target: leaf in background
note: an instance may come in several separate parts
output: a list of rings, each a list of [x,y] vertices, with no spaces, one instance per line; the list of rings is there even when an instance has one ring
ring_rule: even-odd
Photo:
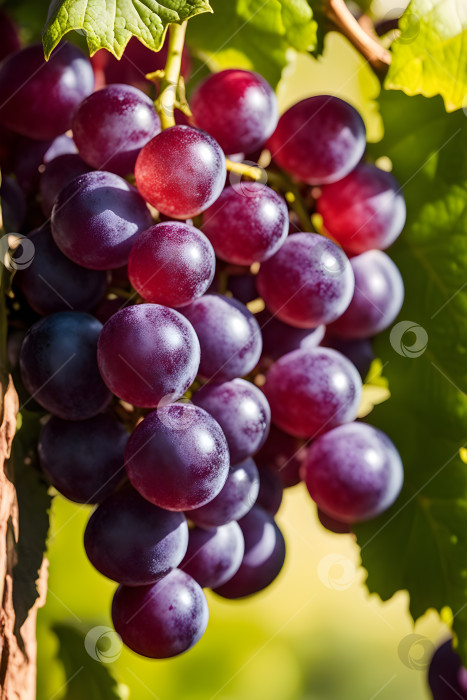
[[[128,693],[127,687],[118,683],[111,673],[111,669],[108,663],[102,663],[88,654],[85,647],[85,635],[73,625],[65,623],[55,623],[52,628],[59,640],[58,658],[63,663],[67,680],[65,693],[61,700],[105,700],[126,700]]]
[[[18,502],[19,522],[19,536],[16,549],[17,561],[13,570],[13,599],[16,616],[15,623],[15,633],[20,641],[20,629],[39,595],[36,584],[44,555],[49,525],[49,513],[51,498],[48,492],[48,486],[37,464],[37,445],[40,429],[39,416],[24,409],[20,415],[21,423],[14,439],[12,452],[14,469],[14,479]]]
[[[208,0],[165,0],[158,2],[150,0],[69,0],[52,0],[44,29],[43,38],[44,51],[47,58],[67,32],[77,30],[86,36],[88,47],[91,55],[101,48],[107,49],[119,59],[122,55],[126,45],[132,36],[137,36],[147,47],[156,51],[161,49],[168,23],[179,23],[201,13],[212,11]]]
[[[385,96],[383,106],[386,134],[380,145],[381,155],[387,152],[393,160],[394,172],[404,187],[409,218],[404,231],[391,253],[403,276],[406,290],[405,302],[399,319],[412,322],[414,332],[397,333],[397,325],[377,340],[376,353],[381,357],[391,393],[391,399],[375,409],[368,420],[394,439],[404,461],[405,481],[401,496],[386,514],[356,528],[363,564],[368,572],[367,586],[386,600],[401,588],[409,591],[411,612],[416,619],[429,608],[450,607],[454,616],[453,627],[459,638],[459,651],[467,663],[467,465],[462,461],[460,450],[467,442],[467,176],[465,164],[459,164],[458,153],[465,154],[467,146],[467,126],[464,114],[443,115],[441,102],[392,93]],[[436,133],[427,140],[426,121]]]
[[[392,61],[385,83],[386,88],[399,89],[410,95],[421,94],[427,96],[441,95],[449,112],[464,106],[467,92],[467,2],[452,0],[412,0],[400,21],[401,36],[392,44]]]
[[[287,51],[291,47],[302,50],[315,48],[316,42],[316,25],[310,5],[302,0],[212,0],[211,5],[215,15],[198,17],[189,23],[187,39],[189,46],[214,68],[220,69],[235,67],[257,71],[275,87],[281,78],[282,71],[288,62]]]

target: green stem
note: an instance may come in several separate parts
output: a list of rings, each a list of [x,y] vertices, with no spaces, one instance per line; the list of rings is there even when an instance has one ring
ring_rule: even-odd
[[[240,162],[235,162],[230,160],[226,157],[226,167],[229,172],[233,172],[242,176],[246,176],[250,178],[255,181],[261,180],[264,171],[261,168],[253,166]]]
[[[314,230],[311,220],[311,217],[306,207],[298,188],[291,179],[291,178],[284,173],[280,173],[275,171],[268,171],[268,182],[282,191],[288,203],[299,219],[303,232],[313,232]]]
[[[187,23],[186,21],[180,24],[173,23],[169,25],[169,32],[168,53],[164,71],[164,76],[161,83],[159,95],[155,103],[160,118],[162,130],[175,125],[174,112],[177,90],[180,78],[181,62]]]

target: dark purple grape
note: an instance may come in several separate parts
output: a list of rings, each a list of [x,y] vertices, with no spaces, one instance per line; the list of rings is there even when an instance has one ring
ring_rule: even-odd
[[[258,496],[256,503],[272,515],[275,515],[279,509],[282,501],[283,493],[283,486],[279,474],[274,469],[266,468],[259,468],[260,486]]]
[[[277,473],[282,482],[283,488],[288,488],[297,484],[301,481],[301,477],[300,473],[306,457],[306,447],[303,441],[287,434],[280,430],[272,424],[267,440],[255,457],[255,461],[260,469],[265,468],[273,470]]]
[[[130,256],[128,270],[131,284],[144,299],[150,302],[163,304],[172,307],[180,307],[188,304],[205,293],[210,285],[214,276],[216,263],[214,250],[205,235],[195,227],[181,222],[164,222],[150,228],[141,235],[133,246]]]
[[[49,60],[45,61],[42,44],[35,44],[24,48],[9,56],[0,66],[0,93],[2,97],[0,108],[0,121],[14,131],[31,138],[41,140],[52,139],[68,130],[71,126],[73,113],[81,101],[94,90],[94,78],[92,68],[89,61],[78,48],[68,43],[62,43],[52,54]]]
[[[258,292],[263,299],[269,311],[282,321],[298,328],[315,328],[320,325],[330,323],[342,315],[350,303],[354,290],[354,277],[351,265],[345,253],[329,239],[314,233],[298,233],[289,237],[278,252],[271,258],[262,264],[256,279]]]
[[[136,406],[153,407],[176,400],[182,396],[195,379],[198,370],[200,354],[199,343],[193,328],[186,318],[174,310],[161,305],[149,304],[124,307],[106,322],[99,339],[98,350],[99,369],[106,384],[118,397]]]
[[[188,548],[184,559],[179,567],[191,576],[204,588],[213,588],[224,584],[236,573],[241,564],[244,553],[244,540],[242,532],[237,522],[231,522],[218,528],[207,530],[196,527],[190,530]]]
[[[198,215],[210,206],[219,196],[225,184],[226,170],[225,159],[222,150],[215,140],[206,133],[188,126],[180,125],[164,130],[145,145],[138,156],[135,168],[136,184],[143,198],[159,211],[168,216],[178,219],[187,219]]]
[[[62,189],[55,202],[52,213],[52,233],[57,244],[64,254],[78,264],[91,269],[113,269],[124,265],[128,260],[131,249],[139,235],[152,224],[152,218],[146,205],[135,188],[115,174],[101,171],[92,171],[76,178]]]
[[[265,588],[272,583],[281,571],[285,557],[285,544],[282,534],[272,516],[259,506],[255,506],[239,523],[244,537],[245,545],[245,553],[241,564],[237,572],[227,583],[215,589],[215,592],[223,597],[231,599],[239,598],[251,595]]]
[[[266,383],[263,389],[270,404],[273,423],[291,435],[304,438],[314,437],[342,423],[346,423],[355,419],[360,405],[362,386],[361,379],[356,369],[349,360],[335,350],[320,347],[307,350],[297,350],[285,355],[272,365],[267,374]]]
[[[462,661],[459,655],[453,648],[451,639],[449,639],[436,650],[431,660],[428,672],[428,683],[432,694],[433,700],[467,700],[467,680],[466,671],[462,664]]]
[[[404,297],[404,285],[402,277],[394,262],[384,253],[378,250],[372,250],[352,258],[350,262],[355,276],[355,290],[351,303],[342,316],[332,323],[328,328],[329,334],[350,339],[359,339],[368,338],[386,329],[394,322],[400,311]]]
[[[281,321],[266,310],[264,310],[255,316],[260,326],[261,330],[263,345],[262,356],[262,362],[266,367],[284,355],[296,349],[306,349],[318,346],[324,337],[325,331],[325,327],[321,325],[313,329],[306,329],[293,327]]]
[[[122,584],[132,586],[146,585],[154,582],[179,565],[186,553],[188,544],[188,526],[184,515],[162,509],[150,503],[139,495],[134,489],[127,487],[111,495],[97,507],[89,519],[84,536],[84,543],[87,555],[94,567],[105,576]]]
[[[105,409],[110,400],[111,395],[100,376],[97,364],[97,342],[102,325],[98,320],[87,314],[79,312],[61,312],[50,315],[34,324],[26,335],[21,348],[20,361],[21,377],[27,392],[45,409],[65,420],[83,420],[94,416]]]
[[[125,465],[129,479],[138,492],[150,502],[168,510],[182,511],[200,507],[213,499],[222,489],[227,479],[229,468],[229,458],[227,442],[219,425],[205,410],[188,403],[177,403],[164,406],[149,414],[135,429],[128,443],[125,455]]]
[[[15,22],[11,19],[7,13],[2,10],[0,13],[0,61],[20,48],[20,42],[18,28]]]
[[[81,421],[68,421],[52,416],[42,429],[39,441],[38,448],[41,466],[47,478],[56,489],[67,498],[78,503],[97,503],[105,499],[126,476],[124,468],[124,451],[128,438],[127,430],[111,414],[103,414]]]
[[[203,506],[187,512],[187,517],[193,521],[197,526],[208,528],[220,526],[241,518],[250,510],[256,501],[259,490],[259,474],[255,463],[250,457],[231,467],[225,484],[219,494]]]
[[[329,347],[336,350],[345,356],[354,364],[363,380],[367,377],[371,364],[375,357],[370,339],[347,340],[334,337],[327,333],[321,344],[325,347]]]
[[[26,194],[30,194],[36,190],[39,186],[41,172],[43,172],[44,166],[49,163],[55,158],[67,154],[76,154],[77,150],[72,138],[65,133],[52,140],[40,141],[22,137],[18,137],[18,142],[15,151],[13,167],[13,171],[18,182],[21,187]]]
[[[127,300],[120,297],[110,298],[106,297],[93,309],[93,314],[100,322],[104,324],[115,314],[127,306]]]
[[[152,585],[131,587],[119,586],[114,597],[112,607],[112,618],[116,631],[128,647],[137,653],[150,658],[167,658],[183,653],[197,643],[204,633],[207,626],[209,614],[207,602],[202,589],[197,582],[184,572],[175,568],[163,578]]]
[[[227,284],[228,289],[236,300],[246,305],[258,297],[255,281],[255,276],[249,273],[243,274],[231,274],[228,278]],[[214,290],[209,288],[208,292],[220,291],[218,289]]]
[[[261,334],[257,321],[244,305],[234,299],[230,299],[217,295],[205,295],[183,308],[183,313],[192,324],[200,341],[201,355],[199,373],[203,378],[220,382],[247,375],[252,371],[258,362],[262,347]]]
[[[371,519],[388,509],[395,501],[401,489],[403,481],[403,466],[397,449],[385,433],[365,423],[355,422],[350,424],[340,426],[314,440],[309,449],[305,469],[305,481],[311,496],[323,512],[342,522],[354,523]]]
[[[322,526],[329,531],[338,534],[348,534],[351,532],[349,524],[344,522],[339,521],[325,513],[318,508],[317,511],[318,518]]]
[[[226,154],[251,153],[261,147],[273,132],[277,124],[278,116],[277,99],[271,87],[259,74],[239,69],[229,69],[212,74],[197,86],[191,98],[190,103],[195,123],[214,137],[219,143]]]
[[[390,246],[400,234],[405,224],[406,214],[405,200],[398,182],[390,173],[383,171],[371,164],[361,163],[358,167],[338,182],[323,187],[317,203],[317,211],[323,218],[324,227],[343,247],[348,253],[357,254],[373,249],[384,249]]]
[[[364,154],[366,143],[365,126],[358,112],[348,103],[336,97],[327,95],[316,95],[303,100],[295,104],[282,115],[275,131],[267,143],[275,162],[299,180],[314,185],[336,182],[353,170]]]
[[[107,284],[107,276],[104,271],[90,270],[77,265],[70,260],[57,248],[50,231],[50,227],[46,225],[30,234],[28,238],[34,245],[34,259],[30,265],[16,273],[15,279],[29,304],[37,313],[44,316],[59,311],[73,310],[78,311],[88,311],[101,299],[105,292]]]
[[[20,232],[22,226],[26,215],[26,202],[24,194],[21,188],[16,181],[9,177],[2,176],[0,190],[0,194],[3,222],[3,226],[6,232],[11,232],[16,233]]]
[[[42,211],[46,217],[50,217],[54,203],[59,193],[73,180],[77,177],[91,171],[91,168],[76,154],[63,154],[55,158],[46,165],[40,177],[39,188]]]
[[[236,464],[247,457],[254,455],[264,443],[268,434],[270,426],[270,410],[269,405],[263,393],[253,384],[242,379],[239,378],[219,384],[208,384],[192,395],[192,402],[203,408],[217,420],[226,437],[229,449],[231,464]]]
[[[160,122],[151,99],[137,88],[127,85],[115,84],[103,88],[88,96],[79,106],[74,116],[72,126],[74,139],[81,157],[86,163],[94,168],[107,170],[123,177],[133,172],[137,157],[141,149],[146,143],[160,132]]]
[[[269,187],[259,183],[238,183],[223,190],[218,199],[204,212],[202,228],[211,242],[218,258],[233,264],[246,265],[266,260],[279,250],[286,238],[289,226],[288,211],[285,200]]]

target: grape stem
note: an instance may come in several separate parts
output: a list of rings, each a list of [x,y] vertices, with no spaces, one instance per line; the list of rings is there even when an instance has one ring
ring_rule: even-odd
[[[170,23],[169,29],[168,53],[163,76],[158,97],[155,102],[156,109],[159,115],[162,129],[166,129],[175,125],[174,109],[180,77],[182,55],[186,30],[187,20],[180,24]]]
[[[310,215],[305,204],[298,188],[289,176],[282,172],[272,171],[268,171],[268,179],[269,183],[281,191],[285,197],[288,204],[298,217],[302,231],[307,232],[314,232],[315,230],[312,224]]]
[[[386,73],[391,62],[391,53],[379,43],[376,36],[370,35],[358,22],[354,17],[343,0],[327,0],[325,12],[327,17],[335,26],[353,45],[364,57],[369,63],[375,72],[383,75]]]
[[[252,166],[245,163],[238,162],[232,161],[226,157],[226,166],[228,171],[235,173],[241,176],[245,176],[255,181],[258,181],[262,179],[264,171],[259,167]]]

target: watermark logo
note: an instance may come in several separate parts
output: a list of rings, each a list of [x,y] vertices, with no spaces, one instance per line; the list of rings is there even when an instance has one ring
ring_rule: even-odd
[[[429,639],[422,635],[418,634],[410,634],[402,639],[398,647],[398,655],[402,663],[408,668],[414,670],[423,671],[428,668],[435,649],[434,645]]]
[[[112,628],[105,626],[96,626],[87,633],[84,642],[85,648],[90,657],[97,661],[104,663],[112,663],[120,656],[123,645],[121,638]]]
[[[321,582],[328,588],[335,591],[343,591],[349,589],[356,579],[356,569],[354,563],[349,559],[338,553],[333,553],[325,556],[318,564],[318,576]]]
[[[398,323],[391,329],[390,336],[390,343],[394,350],[401,356],[409,358],[416,358],[422,355],[426,350],[428,343],[428,335],[425,329],[415,322],[406,320]]]
[[[23,270],[29,267],[33,262],[35,254],[35,247],[33,241],[24,235],[17,233],[10,233],[0,237],[0,259],[4,266],[10,271]]]

